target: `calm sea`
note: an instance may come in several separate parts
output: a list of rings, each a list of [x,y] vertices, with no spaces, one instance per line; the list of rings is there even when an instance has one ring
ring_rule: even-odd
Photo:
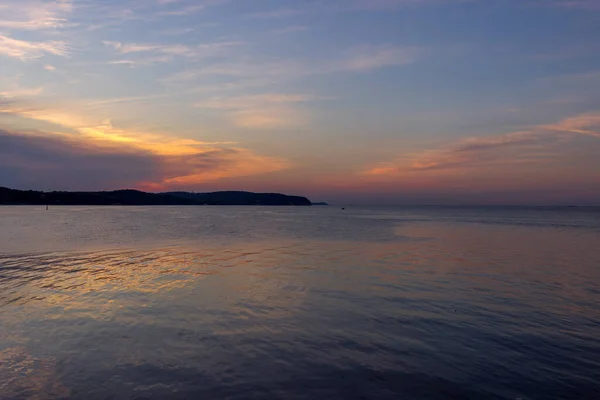
[[[52,207],[0,207],[0,399],[299,399],[600,399],[600,208],[383,208],[295,207],[273,208],[229,207]]]

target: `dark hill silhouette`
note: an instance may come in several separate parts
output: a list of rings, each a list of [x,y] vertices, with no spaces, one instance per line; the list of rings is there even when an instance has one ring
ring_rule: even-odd
[[[161,194],[191,201],[197,204],[228,205],[306,205],[308,206],[312,204],[307,198],[298,196],[292,196],[276,193],[257,193],[241,191],[220,191],[222,192],[201,193],[179,192],[169,192]]]
[[[311,202],[307,198],[298,196],[291,196],[275,193],[257,193],[237,191],[230,191],[206,193],[173,192],[163,193],[150,193],[134,190],[124,190],[93,192],[74,192],[58,191],[50,192],[18,190],[0,187],[0,204],[9,205],[141,205],[274,205],[293,205],[310,206]]]

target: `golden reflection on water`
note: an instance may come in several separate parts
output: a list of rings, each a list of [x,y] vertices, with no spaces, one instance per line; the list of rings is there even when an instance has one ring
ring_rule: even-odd
[[[105,297],[118,292],[130,292],[152,294],[169,291],[186,285],[192,280],[203,278],[211,272],[204,271],[198,261],[201,255],[192,253],[172,253],[164,251],[156,251],[149,254],[139,254],[134,252],[90,253],[71,254],[64,256],[59,254],[5,258],[3,265],[19,269],[5,278],[9,290],[4,292],[2,299],[5,304],[22,305],[34,301],[38,307],[41,303],[48,306],[59,305],[66,307],[80,296],[101,292]]]
[[[244,301],[267,304],[282,301],[296,301],[303,288],[293,267],[293,260],[301,246],[282,241],[276,245],[272,243],[250,243],[243,246],[229,247],[225,245],[198,250],[183,248],[156,249],[144,252],[132,251],[115,251],[84,253],[22,255],[0,257],[0,263],[6,268],[1,282],[3,290],[0,296],[0,307],[18,307],[28,314],[33,314],[48,310],[44,318],[62,318],[65,311],[72,316],[108,319],[120,309],[134,307],[147,307],[158,304],[172,292],[198,287],[201,281],[212,276],[219,288],[218,296],[224,298],[238,298],[242,295]],[[283,289],[292,288],[293,296],[281,296]],[[250,315],[261,310],[246,310]],[[284,308],[277,308],[280,314]]]

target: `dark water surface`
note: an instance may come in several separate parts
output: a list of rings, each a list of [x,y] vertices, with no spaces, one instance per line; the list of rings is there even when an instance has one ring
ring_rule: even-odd
[[[223,207],[50,207],[0,207],[0,399],[571,399],[600,399],[600,210],[589,208],[374,208],[300,207],[278,208]]]

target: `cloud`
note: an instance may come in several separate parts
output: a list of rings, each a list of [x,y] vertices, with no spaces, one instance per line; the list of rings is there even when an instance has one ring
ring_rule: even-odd
[[[168,16],[182,16],[192,14],[200,11],[204,9],[205,9],[206,5],[204,4],[196,4],[194,5],[190,5],[180,9],[168,11],[162,11],[157,14],[157,15]]]
[[[8,57],[17,58],[23,60],[27,60],[41,58],[46,54],[50,54],[64,57],[68,56],[68,46],[64,41],[56,40],[41,42],[26,41],[14,39],[0,34],[0,54]]]
[[[48,122],[58,127],[54,131],[35,134],[3,131],[4,141],[0,146],[6,153],[15,152],[11,157],[0,155],[0,170],[3,160],[16,180],[31,183],[28,179],[38,178],[30,174],[31,168],[44,168],[58,182],[68,182],[73,189],[87,182],[94,182],[95,171],[106,175],[106,182],[100,181],[93,186],[114,187],[118,181],[127,186],[156,190],[171,188],[193,188],[208,182],[231,177],[241,177],[278,171],[289,168],[289,161],[275,157],[263,156],[230,142],[204,142],[192,139],[182,139],[164,135],[147,133],[142,130],[117,128],[109,119],[98,121],[82,112],[105,103],[97,102],[77,108],[56,105],[56,109],[46,107],[27,105],[22,98],[0,99],[0,113]],[[91,162],[97,159],[99,165],[93,163],[93,168],[79,167],[79,162],[84,163],[89,156]],[[63,171],[69,168],[73,170],[81,169],[81,174],[73,177],[67,173],[61,178]],[[137,101],[142,98],[112,99],[116,103]],[[130,175],[124,174],[120,179],[118,171],[122,168],[131,169]],[[24,149],[25,144],[32,146],[29,152]],[[68,128],[69,133],[60,133],[64,128]],[[130,158],[135,164],[127,164]],[[103,169],[98,166],[105,161]],[[42,151],[50,151],[49,155]],[[39,178],[46,175],[40,173]]]
[[[316,75],[324,75],[338,73],[362,73],[381,68],[406,65],[416,61],[423,52],[420,48],[398,47],[390,45],[370,46],[365,45],[354,48],[331,60],[309,63],[297,62],[293,60],[242,60],[235,62],[209,64],[194,70],[184,70],[162,81],[168,84],[180,84],[205,78],[207,83],[201,87],[208,92],[207,87],[216,87],[210,81],[217,80],[221,82],[216,88],[221,91],[238,88],[244,89],[270,86],[289,80],[293,80]],[[194,107],[224,111],[234,125],[245,128],[256,129],[275,129],[306,125],[310,118],[302,105],[326,99],[318,96],[308,96],[295,94],[265,93],[258,95],[234,96],[216,96],[196,103]]]
[[[183,27],[181,28],[174,28],[163,30],[161,33],[164,35],[172,35],[174,36],[179,35],[183,35],[188,34],[194,32],[195,29],[190,27]]]
[[[125,54],[141,52],[158,52],[173,55],[187,55],[191,54],[192,50],[190,47],[183,45],[176,44],[172,45],[150,44],[125,44],[120,42],[108,41],[102,42],[107,46],[115,48],[119,54]]]
[[[279,171],[289,168],[290,164],[284,160],[276,158],[260,156],[247,149],[239,148],[230,148],[226,149],[214,149],[207,152],[184,156],[170,158],[170,167],[165,170],[170,177],[165,177],[159,185],[165,188],[194,188],[199,184],[227,178],[234,178],[245,177]]]
[[[383,45],[379,46],[361,46],[351,51],[347,59],[341,62],[339,69],[358,72],[363,72],[375,69],[392,66],[398,66],[410,64],[416,61],[423,52],[421,48],[407,47],[400,47],[389,45]]]
[[[264,11],[253,13],[247,15],[248,18],[263,19],[270,19],[287,18],[305,13],[306,10],[289,8],[281,9],[274,10]]]
[[[525,131],[523,132],[516,132],[497,136],[476,138],[468,138],[462,141],[454,150],[455,152],[462,153],[468,153],[515,146],[522,146],[538,142],[539,140],[545,138],[541,133],[534,131]]]
[[[540,134],[536,132],[516,132],[514,133],[486,138],[469,138],[464,140],[450,149],[425,152],[412,161],[410,169],[420,171],[426,170],[456,168],[465,166],[470,167],[478,165],[486,165],[499,162],[503,164],[508,158],[514,163],[530,159],[531,153],[521,154],[515,154],[507,155],[506,150],[516,149],[521,151],[526,147],[531,147],[535,149],[542,141],[556,139],[553,137]]]
[[[308,118],[304,112],[292,107],[276,107],[272,107],[257,109],[245,109],[236,111],[231,114],[231,121],[237,126],[250,129],[279,129],[300,126],[308,123]]]
[[[306,31],[310,29],[310,27],[305,25],[293,25],[295,26],[291,26],[279,29],[273,30],[270,33],[273,35],[284,35]]]
[[[154,55],[146,56],[135,59],[109,61],[109,64],[123,64],[131,66],[144,65],[171,61],[175,57],[184,57],[188,58],[205,57],[212,57],[224,54],[231,48],[243,44],[242,42],[223,42],[207,43],[194,46],[190,46],[179,44],[148,44],[126,43],[111,41],[104,41],[103,44],[113,48],[121,55],[133,55],[141,53],[150,53]]]
[[[544,159],[552,160],[559,150],[556,146],[572,139],[573,135],[582,135],[600,138],[600,113],[590,113],[567,118],[553,124],[544,124],[536,126],[529,130],[487,137],[475,137],[464,139],[456,144],[443,149],[425,151],[419,154],[407,155],[394,162],[380,163],[367,169],[363,174],[373,176],[390,176],[417,171],[438,170],[451,170],[469,168],[474,168],[490,165],[514,165],[518,163],[538,162]]]
[[[156,5],[149,1],[141,1],[122,0],[120,1],[89,1],[77,3],[77,13],[76,17],[77,26],[84,28],[88,32],[97,31],[125,24],[134,24],[140,22],[150,23],[157,19],[152,15],[153,9]]]
[[[541,125],[538,129],[562,133],[572,133],[600,137],[600,113],[588,113],[564,119],[557,124]]]
[[[36,88],[17,88],[13,90],[6,91],[0,92],[0,99],[5,98],[5,99],[18,98],[34,96],[37,96],[43,92],[43,87],[38,87]],[[0,110],[1,112],[1,107]]]
[[[201,77],[214,76],[237,78],[248,78],[266,81],[271,83],[275,80],[295,79],[308,76],[332,74],[342,72],[363,73],[382,68],[404,66],[415,62],[426,53],[425,49],[414,47],[404,47],[389,45],[362,45],[346,51],[336,58],[328,60],[321,60],[317,62],[304,62],[293,60],[284,60],[278,59],[264,60],[241,59],[237,61],[211,64],[195,69],[190,69],[179,72],[163,80],[168,83],[187,82]]]
[[[99,107],[108,106],[119,104],[144,102],[159,98],[164,97],[164,95],[148,95],[144,96],[132,96],[126,97],[112,98],[87,102],[85,105],[87,109]]]
[[[44,1],[36,0],[5,0],[8,2],[4,6],[10,12],[3,12],[0,5],[0,28],[12,30],[52,30],[63,27],[68,25],[67,16],[73,11],[73,3],[69,0]]]
[[[66,128],[77,133],[85,139],[94,140],[98,144],[112,145],[116,143],[119,144],[135,146],[141,149],[161,154],[192,154],[202,150],[197,146],[204,146],[203,142],[179,140],[165,136],[149,134],[139,130],[131,129],[121,129],[113,125],[110,119],[95,118],[85,114],[93,110],[98,105],[93,102],[89,104],[75,105],[57,104],[54,108],[50,106],[32,105],[22,99],[11,99],[12,101],[5,104],[0,103],[0,114],[6,114],[50,123],[60,128]]]
[[[159,56],[147,57],[139,58],[134,60],[128,59],[109,61],[108,64],[111,65],[125,65],[130,67],[145,66],[160,63],[165,63],[169,62],[173,60],[172,56],[165,55],[163,56]]]
[[[55,189],[102,189],[132,187],[142,181],[150,180],[160,175],[161,161],[155,156],[148,152],[133,151],[116,146],[111,148],[90,146],[89,143],[55,135],[25,134],[0,130],[0,181],[3,186],[22,188]]]
[[[297,108],[296,105],[325,99],[317,96],[298,94],[265,93],[257,95],[221,97],[210,98],[195,104],[195,108],[201,108],[225,111],[229,116],[232,122],[236,125],[241,127],[254,129],[279,128],[302,125],[308,122],[306,114]]]
[[[591,11],[600,11],[600,3],[596,0],[566,0],[562,1],[555,1],[548,4],[558,7],[566,9],[578,10]]]
[[[295,75],[302,73],[300,65],[291,61],[269,60],[262,60],[258,62],[251,60],[240,60],[236,62],[226,62],[203,66],[197,68],[184,70],[167,77],[163,81],[168,83],[187,82],[201,77],[210,76],[221,76],[239,78],[245,77],[246,78],[254,77],[269,78],[276,76]]]
[[[153,27],[166,22],[160,20],[166,17],[191,15],[208,7],[227,3],[228,0],[189,0],[160,2],[151,0],[143,1],[135,0],[103,1],[77,0],[76,4],[77,16],[76,23],[68,26],[86,27],[84,29],[89,32],[111,28],[126,24],[146,24]],[[194,28],[209,24],[194,24]],[[167,28],[165,31],[177,30],[182,31],[178,29]]]
[[[323,99],[323,98],[311,95],[297,94],[267,93],[262,94],[233,97],[222,97],[212,98],[195,104],[195,107],[200,108],[220,109],[222,110],[249,109],[262,107],[274,104],[279,104],[300,103]]]
[[[279,19],[292,17],[305,14],[317,14],[359,11],[357,12],[372,11],[386,11],[406,7],[415,7],[433,5],[472,2],[477,0],[327,0],[323,1],[308,2],[301,8],[285,8],[272,10],[268,10],[251,13],[246,15],[247,18],[266,19]]]
[[[158,11],[157,15],[162,16],[184,16],[192,14],[203,10],[210,6],[214,6],[224,4],[228,2],[228,0],[195,0],[189,3],[179,0],[167,0],[165,1],[158,1],[158,5],[166,6],[177,5],[181,3],[186,3],[186,4],[180,7],[176,7],[169,10]]]
[[[247,149],[232,147],[227,148],[201,144],[192,152],[159,153],[133,145],[109,144],[75,136],[44,133],[32,133],[12,132],[0,129],[0,183],[7,187],[26,188],[79,190],[90,190],[128,188],[139,188],[151,190],[163,190],[177,188],[193,189],[209,182],[226,178],[247,176],[275,171],[287,168],[289,164],[283,160],[258,155]]]
[[[412,7],[410,8],[438,5],[474,2],[478,0],[328,0],[327,2],[323,2],[320,7],[315,8],[321,11],[340,12],[363,12],[367,11],[374,12],[380,12],[399,9]]]

